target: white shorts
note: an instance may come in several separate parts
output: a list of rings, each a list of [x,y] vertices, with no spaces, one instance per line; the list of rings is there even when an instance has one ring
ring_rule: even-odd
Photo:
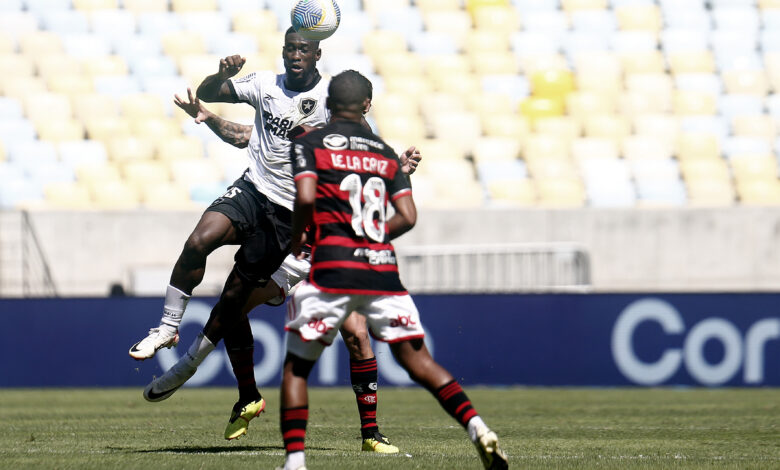
[[[391,343],[424,337],[424,331],[419,318],[419,313],[410,295],[358,295],[325,293],[307,282],[302,282],[294,293],[288,305],[288,321],[285,329],[293,334],[288,335],[288,351],[304,359],[316,360],[324,348],[332,343],[345,319],[354,311],[366,316],[369,331],[374,338]]]
[[[290,254],[285,259],[280,267],[271,275],[271,279],[280,287],[280,294],[265,303],[272,306],[277,306],[282,305],[298,283],[308,278],[311,265],[309,257],[303,260],[298,260],[294,255]]]

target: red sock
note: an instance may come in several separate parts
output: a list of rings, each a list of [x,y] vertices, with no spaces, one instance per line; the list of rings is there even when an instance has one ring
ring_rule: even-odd
[[[361,423],[361,433],[364,438],[371,437],[378,429],[376,418],[377,403],[378,399],[377,394],[377,385],[378,375],[376,357],[365,360],[350,360],[350,374],[353,390],[355,394]]]
[[[465,428],[469,420],[477,414],[476,410],[472,407],[469,399],[456,380],[454,380],[434,391],[435,395],[443,408]]]
[[[281,430],[286,452],[290,453],[304,450],[304,445],[308,415],[308,406],[284,409],[281,410]]]

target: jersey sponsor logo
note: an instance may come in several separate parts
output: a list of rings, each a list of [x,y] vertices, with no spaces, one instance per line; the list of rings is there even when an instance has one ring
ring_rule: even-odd
[[[400,326],[404,327],[418,324],[410,317],[413,315],[400,315],[400,313],[396,319],[391,320],[390,325],[392,327],[398,327]]]
[[[376,394],[368,394],[364,395],[360,395],[358,398],[362,404],[369,404],[367,405],[375,404],[377,403],[377,399]]]
[[[342,150],[347,148],[349,143],[348,139],[344,136],[339,134],[330,134],[323,138],[323,145],[327,148],[333,150]]]
[[[317,100],[313,98],[305,98],[300,101],[298,106],[299,110],[304,117],[311,115],[315,111],[317,104]]]
[[[389,171],[389,160],[368,155],[362,156],[342,154],[344,153],[330,153],[331,159],[332,167],[339,170],[343,170],[377,174],[383,177],[390,178]]]
[[[300,168],[306,168],[306,160],[305,156],[303,152],[304,147],[300,144],[295,144],[294,149],[296,157],[296,165]]]
[[[385,146],[383,143],[370,139],[364,137],[356,136],[350,136],[350,147],[352,150],[369,151],[369,146],[379,150],[384,150]]]
[[[288,140],[288,133],[290,129],[292,129],[294,123],[292,120],[275,116],[271,112],[263,111],[264,129],[271,134],[286,140]]]
[[[388,249],[386,250],[374,250],[366,248],[358,248],[353,252],[353,256],[366,258],[369,264],[374,265],[385,265],[389,264],[396,265],[396,258],[393,251]]]
[[[255,78],[256,74],[255,72],[252,72],[241,78],[235,79],[234,78],[235,83],[244,83],[252,81]]]

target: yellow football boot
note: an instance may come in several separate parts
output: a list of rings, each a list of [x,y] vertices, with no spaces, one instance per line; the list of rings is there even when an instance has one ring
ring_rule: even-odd
[[[231,440],[236,439],[246,434],[248,426],[250,421],[264,411],[265,406],[265,402],[263,398],[251,402],[239,409],[234,406],[227,426],[225,430],[225,440]]]

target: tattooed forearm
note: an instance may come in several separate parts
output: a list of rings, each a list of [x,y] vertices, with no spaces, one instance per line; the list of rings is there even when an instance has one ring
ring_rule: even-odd
[[[204,121],[212,131],[225,142],[236,147],[241,148],[247,147],[250,139],[253,127],[250,125],[245,125],[227,121],[216,115],[211,115]]]

